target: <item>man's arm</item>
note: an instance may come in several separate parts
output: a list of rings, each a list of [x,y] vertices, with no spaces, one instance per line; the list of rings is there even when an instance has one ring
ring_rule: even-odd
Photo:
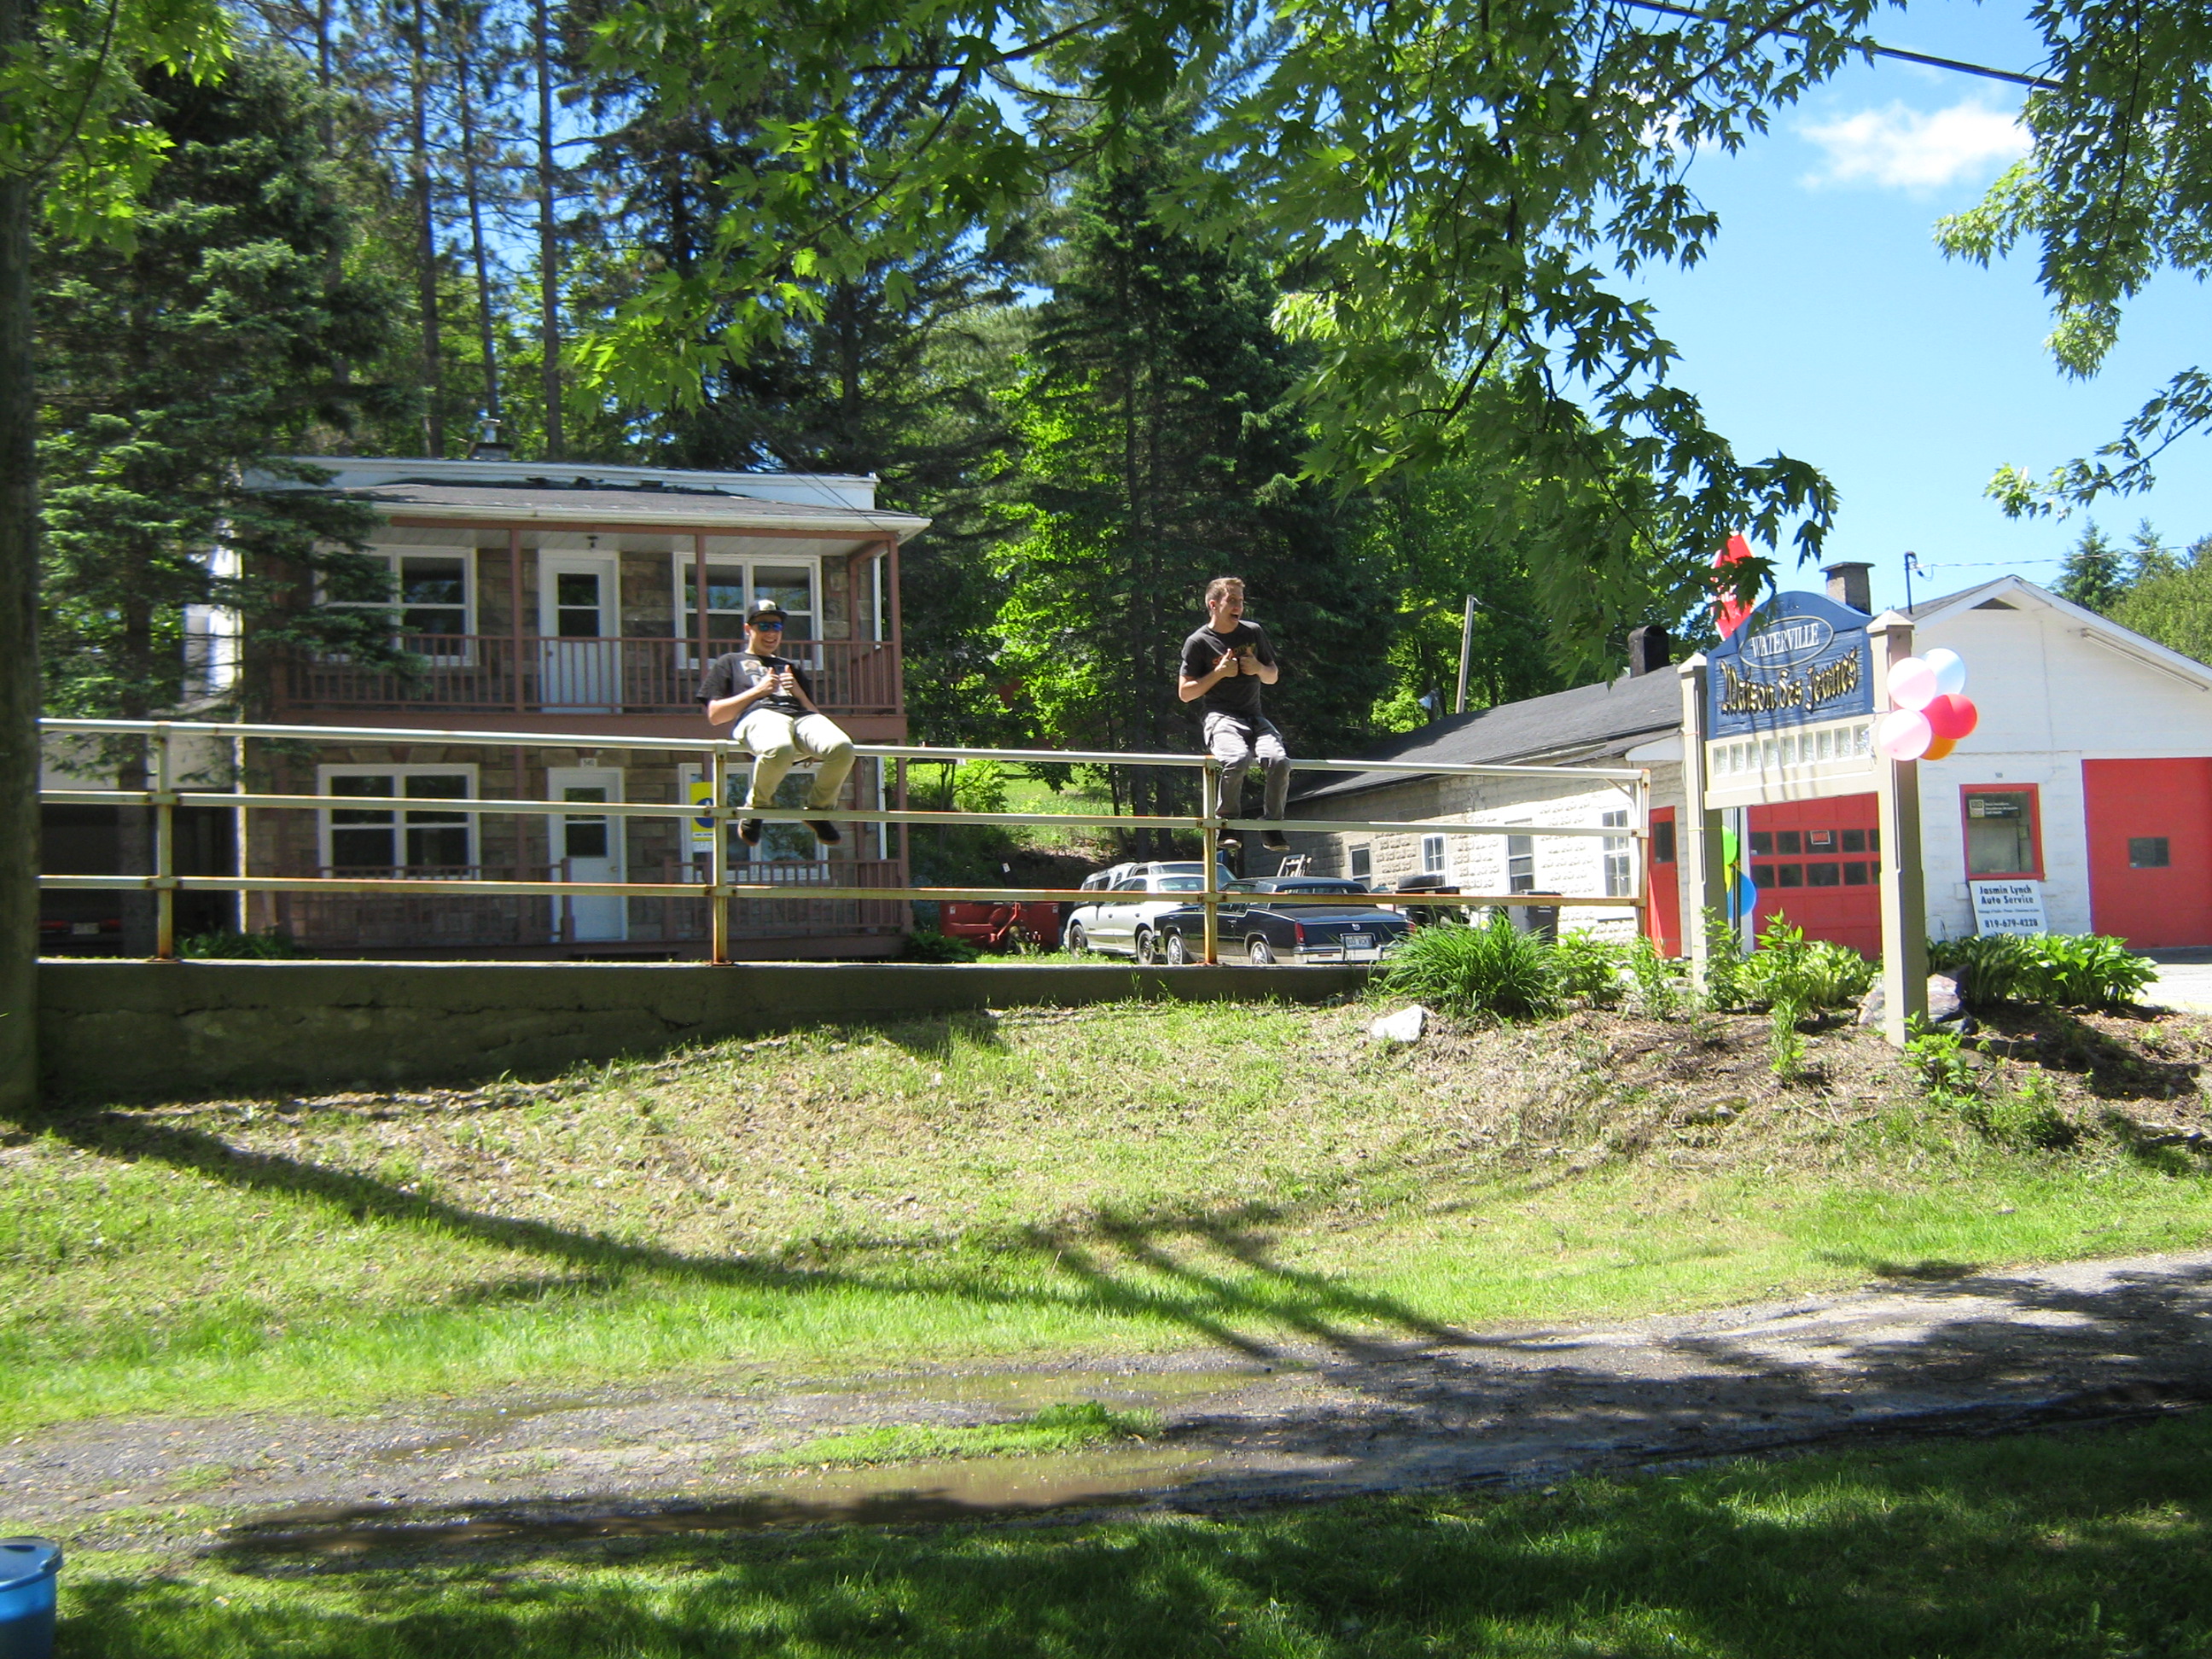
[[[1248,672],[1255,673],[1263,685],[1272,686],[1277,683],[1280,672],[1270,641],[1262,632],[1253,647],[1253,662]]]
[[[1224,651],[1212,671],[1201,677],[1194,678],[1185,672],[1178,682],[1178,694],[1180,701],[1186,702],[1198,699],[1222,680],[1240,672],[1238,659],[1234,652]],[[1272,684],[1272,678],[1262,682]]]
[[[726,696],[710,699],[706,705],[706,719],[710,726],[720,726],[734,720],[754,704],[772,692],[775,687],[774,676],[765,676],[750,687]]]

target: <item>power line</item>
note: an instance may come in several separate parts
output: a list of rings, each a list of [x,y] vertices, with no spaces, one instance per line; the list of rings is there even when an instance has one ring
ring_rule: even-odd
[[[1886,46],[1869,41],[1860,41],[1853,44],[1872,55],[1898,59],[2043,90],[2060,90],[2060,83],[2046,78],[1899,48]],[[1630,7],[1705,21],[1722,21],[1704,11],[1661,0],[1621,0]],[[1803,31],[1776,25],[1767,32],[1803,40],[1811,38]]]

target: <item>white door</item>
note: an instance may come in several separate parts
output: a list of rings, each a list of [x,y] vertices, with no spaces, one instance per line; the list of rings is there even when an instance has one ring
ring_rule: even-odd
[[[566,863],[565,880],[619,883],[624,878],[623,818],[586,811],[551,817],[553,856],[557,866]],[[555,937],[578,941],[618,940],[626,938],[627,901],[619,896],[566,896],[555,901]],[[548,799],[580,805],[622,801],[623,775],[619,769],[556,768],[548,771]]]
[[[619,713],[622,696],[618,560],[598,555],[542,554],[539,561],[540,706],[554,712]]]

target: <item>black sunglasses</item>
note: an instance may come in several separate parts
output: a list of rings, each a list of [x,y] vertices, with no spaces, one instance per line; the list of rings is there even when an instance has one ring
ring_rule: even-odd
[[[778,617],[755,618],[750,622],[749,625],[757,630],[768,630],[781,631],[784,627],[784,619]]]

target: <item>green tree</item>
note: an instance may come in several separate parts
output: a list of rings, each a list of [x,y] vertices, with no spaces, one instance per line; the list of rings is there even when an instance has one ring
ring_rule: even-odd
[[[1182,640],[1204,621],[1201,592],[1212,576],[1235,574],[1248,581],[1251,615],[1276,640],[1285,671],[1266,702],[1297,753],[1327,753],[1358,738],[1387,676],[1391,611],[1378,563],[1362,556],[1354,507],[1295,477],[1301,434],[1290,398],[1299,362],[1269,321],[1277,294],[1261,263],[1249,253],[1202,245],[1161,223],[1156,193],[1173,179],[1170,128],[1146,159],[1108,165],[1079,187],[1051,299],[1040,308],[1030,369],[1012,398],[1021,472],[1016,489],[1020,532],[996,549],[1003,673],[1042,736],[1076,747],[1158,751],[1193,748],[1192,711],[1175,694]],[[1128,797],[1137,811],[1169,810],[1184,779],[1139,773]]]
[[[2030,154],[1997,180],[1978,207],[1939,223],[1939,239],[1948,252],[1986,264],[2026,242],[2039,252],[2039,279],[2056,317],[2048,346],[2063,373],[2083,379],[2098,374],[2116,341],[2126,307],[2162,270],[2203,279],[2212,272],[2212,16],[2198,0],[2039,0],[2031,12],[2045,44],[2045,84],[2028,94],[2021,118],[2033,141]],[[2159,457],[2173,443],[2212,422],[2212,374],[2195,366],[2180,370],[2094,454],[2064,464],[2040,479],[2017,465],[2000,468],[1989,489],[2012,516],[2048,513],[2150,487]]]
[[[2141,520],[2129,545],[2129,583],[2131,587],[2172,574],[2181,568],[2181,562],[2161,542],[2157,532],[2148,519]]]
[[[42,10],[34,0],[0,0],[0,1111],[19,1112],[36,1097],[35,990],[38,896],[40,675],[39,653],[37,433],[31,308],[33,228],[42,210],[67,234],[127,240],[135,198],[162,158],[164,135],[130,118],[137,74],[149,64],[205,76],[228,54],[228,17],[216,0],[118,0],[106,8],[58,6]]]
[[[2169,559],[2170,566],[2132,584],[2111,612],[2115,621],[2179,653],[2212,665],[2212,536],[2194,542],[2183,559]]]
[[[2060,597],[2101,614],[2108,614],[2129,588],[2124,556],[2093,520],[2087,523],[2077,543],[2069,553],[2053,589]]]

